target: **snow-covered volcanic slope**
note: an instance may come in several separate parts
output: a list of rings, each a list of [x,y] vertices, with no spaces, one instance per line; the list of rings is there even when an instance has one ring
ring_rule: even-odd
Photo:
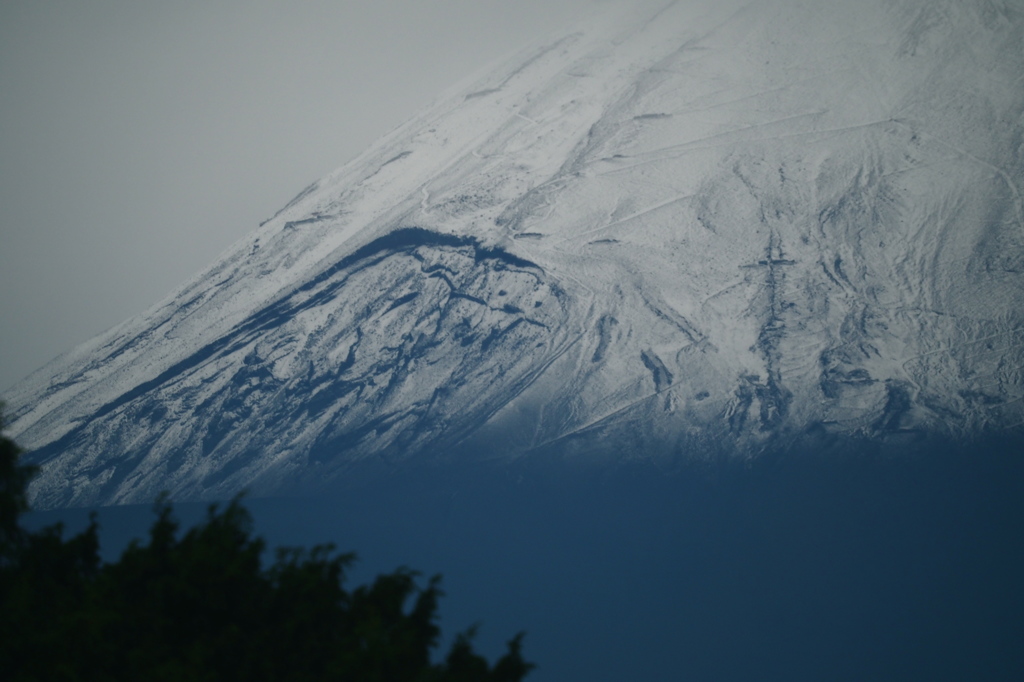
[[[1015,0],[862,0],[855,2],[771,1],[633,4],[531,48],[468,85],[459,86],[347,166],[310,187],[214,265],[157,306],[48,365],[8,394],[13,434],[44,467],[33,491],[38,506],[147,501],[164,488],[178,497],[218,497],[248,487],[258,493],[300,488],[336,478],[358,463],[394,464],[447,452],[487,458],[604,447],[622,457],[754,452],[811,431],[874,439],[909,432],[956,436],[1018,428],[1024,415],[1024,4]]]

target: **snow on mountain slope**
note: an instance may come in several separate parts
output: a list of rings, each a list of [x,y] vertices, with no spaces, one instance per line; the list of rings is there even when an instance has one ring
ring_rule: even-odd
[[[811,432],[880,439],[907,433],[960,436],[1021,426],[1024,392],[1024,4],[1008,1],[876,0],[854,3],[773,0],[754,3],[634,3],[539,44],[447,95],[345,167],[309,188],[211,267],[153,309],[51,363],[8,394],[14,434],[44,467],[33,491],[40,506],[144,501],[166,488],[178,497],[219,497],[247,486],[258,493],[305,488],[339,476],[356,464],[395,466],[410,458],[450,452],[499,457],[606,449],[623,458],[749,453]]]

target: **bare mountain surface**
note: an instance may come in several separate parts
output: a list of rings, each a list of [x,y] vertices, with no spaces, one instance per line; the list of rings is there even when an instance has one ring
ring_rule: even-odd
[[[918,436],[956,438],[1020,429],[1024,414],[1024,4],[1008,0],[867,0],[855,3],[772,0],[761,2],[633,3],[543,41],[450,92],[346,166],[311,186],[206,270],[156,306],[47,365],[7,394],[14,435],[43,467],[33,489],[38,507],[149,501],[164,488],[178,498],[219,498],[247,487],[258,494],[310,489],[360,466],[393,467],[436,456],[512,459],[549,455],[592,458],[747,456],[810,434],[881,441]]]

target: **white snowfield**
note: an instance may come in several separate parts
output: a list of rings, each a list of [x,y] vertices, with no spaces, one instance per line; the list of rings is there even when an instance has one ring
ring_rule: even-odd
[[[179,498],[217,498],[246,487],[256,493],[307,489],[363,464],[397,466],[416,457],[636,457],[743,456],[811,434],[883,440],[914,434],[961,437],[1021,428],[1024,409],[1024,2],[1005,0],[731,1],[632,3],[532,47],[445,96],[343,168],[309,188],[212,266],[155,307],[45,366],[7,395],[14,435],[43,467],[33,489],[36,507],[148,501],[164,488]]]

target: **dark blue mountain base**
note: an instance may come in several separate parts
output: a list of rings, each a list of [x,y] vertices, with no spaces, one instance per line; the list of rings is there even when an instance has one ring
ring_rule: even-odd
[[[649,464],[580,469],[567,463],[549,465],[426,467],[399,475],[374,477],[324,498],[249,500],[258,528],[272,546],[333,541],[363,557],[352,578],[358,581],[403,564],[443,573],[452,593],[445,601],[443,630],[454,633],[486,613],[479,644],[485,656],[502,652],[502,633],[526,629],[531,658],[539,664],[531,680],[650,680],[1019,680],[1024,671],[1024,451],[1019,441],[990,439],[966,449],[919,444],[902,453],[834,448],[828,452],[770,453],[750,462],[690,464],[667,474]],[[131,535],[142,535],[152,518],[145,507],[102,509],[103,545],[112,557]],[[31,522],[39,524],[85,512],[31,514]],[[183,521],[200,515],[200,505],[178,506]]]

